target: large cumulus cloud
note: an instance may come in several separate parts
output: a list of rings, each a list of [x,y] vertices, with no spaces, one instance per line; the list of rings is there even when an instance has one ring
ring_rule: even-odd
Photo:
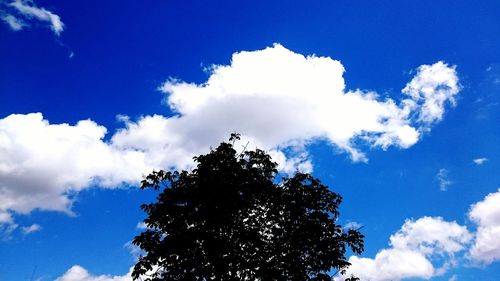
[[[414,76],[407,85],[402,85],[401,95],[393,99],[380,97],[375,91],[347,90],[343,79],[344,67],[340,62],[331,58],[312,55],[306,57],[277,44],[267,49],[234,53],[230,65],[215,65],[211,67],[208,80],[200,85],[171,78],[159,87],[165,94],[166,103],[175,114],[170,116],[146,115],[134,121],[122,116],[125,125],[106,140],[107,129],[90,120],[83,120],[75,124],[52,124],[39,113],[10,115],[0,120],[0,223],[12,223],[12,212],[27,214],[35,209],[71,212],[71,195],[91,186],[112,188],[124,183],[134,184],[154,168],[189,168],[192,164],[192,156],[206,152],[210,146],[215,146],[232,132],[241,132],[244,136],[243,145],[248,141],[251,146],[266,149],[287,173],[298,169],[309,171],[314,167],[308,158],[307,144],[320,140],[345,153],[356,162],[368,159],[362,149],[367,146],[384,149],[391,147],[408,148],[415,144],[432,125],[441,120],[448,104],[453,105],[460,88],[455,68],[443,62],[418,67]]]

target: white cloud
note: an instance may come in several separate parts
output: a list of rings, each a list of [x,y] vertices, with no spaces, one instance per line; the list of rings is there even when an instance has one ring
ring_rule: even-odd
[[[43,228],[39,225],[37,224],[33,224],[31,225],[26,227],[22,227],[22,230],[24,234],[30,234],[41,230]]]
[[[395,281],[407,278],[419,278],[428,279],[435,276],[444,274],[455,262],[454,257],[455,253],[463,251],[472,238],[472,236],[464,226],[460,226],[455,222],[449,222],[445,221],[440,217],[424,217],[415,221],[411,220],[407,220],[398,232],[390,237],[390,243],[391,247],[379,251],[374,258],[362,258],[354,256],[350,257],[349,261],[352,265],[348,269],[346,276],[353,274],[362,280],[371,281],[386,281],[391,280]],[[438,259],[440,262],[439,266],[436,264]]]
[[[455,222],[449,222],[445,221],[440,217],[423,217],[415,221],[411,220],[407,220],[398,232],[390,237],[390,243],[394,248],[403,249],[414,250],[426,255],[454,253],[463,250],[465,245],[473,238],[464,226],[460,226]]]
[[[497,192],[488,194],[484,200],[472,205],[469,214],[469,218],[478,225],[474,245],[470,248],[469,257],[475,262],[483,264],[489,264],[500,259],[500,189]]]
[[[92,275],[84,268],[78,265],[75,265],[66,272],[61,276],[54,281],[132,281],[131,275],[132,269],[130,269],[128,273],[122,276],[101,275],[97,276]]]
[[[232,58],[231,65],[216,65],[211,68],[211,74],[207,81],[199,85],[170,79],[161,88],[167,95],[166,99],[169,106],[180,115],[176,118],[170,118],[167,126],[180,131],[179,141],[197,142],[198,140],[186,139],[194,135],[201,138],[218,138],[230,131],[237,131],[255,138],[260,146],[269,149],[288,146],[293,142],[304,144],[317,139],[322,139],[349,153],[354,160],[365,160],[365,155],[353,144],[359,141],[386,149],[391,146],[407,148],[418,142],[420,131],[429,127],[430,123],[441,120],[446,102],[454,103],[454,97],[459,91],[458,80],[454,67],[450,67],[443,62],[419,67],[416,75],[406,86],[403,91],[405,97],[399,105],[393,99],[380,99],[376,93],[362,90],[346,91],[343,76],[344,68],[340,62],[327,57],[303,56],[276,44],[272,47],[257,51],[235,53]],[[421,117],[417,121],[411,118],[416,112]],[[131,132],[138,130],[139,126],[130,128]]]
[[[366,281],[386,281],[391,280],[395,281],[407,278],[419,278],[428,279],[446,273],[448,269],[456,265],[456,254],[466,252],[469,259],[476,264],[487,265],[500,260],[500,206],[500,188],[497,192],[488,194],[483,200],[472,205],[468,214],[471,221],[477,224],[477,231],[472,235],[465,227],[453,222],[448,222],[439,217],[424,217],[414,221],[408,219],[398,232],[390,236],[390,247],[379,251],[374,258],[363,258],[352,256],[349,260],[352,264],[345,276],[352,274]],[[452,275],[449,280],[457,280],[457,275]]]
[[[170,117],[158,115],[144,116],[135,122],[123,115],[120,119],[126,126],[115,133],[108,142],[103,140],[107,129],[89,120],[83,120],[74,125],[64,124],[50,124],[40,113],[11,115],[0,120],[0,214],[20,213],[26,214],[36,209],[71,213],[72,196],[83,189],[93,186],[112,188],[124,183],[135,184],[154,168],[190,168],[193,163],[192,157],[203,153],[227,138],[232,131],[241,133],[245,136],[237,147],[241,149],[249,142],[249,149],[257,147],[267,150],[283,171],[292,172],[297,169],[308,172],[313,168],[308,156],[307,145],[318,140],[325,141],[340,150],[346,152],[356,161],[365,160],[366,156],[359,147],[365,145],[386,149],[391,146],[407,148],[415,144],[432,123],[441,119],[446,101],[452,103],[459,88],[455,70],[442,62],[419,67],[415,77],[405,86],[400,104],[389,98],[381,99],[376,93],[362,90],[346,91],[343,76],[344,68],[340,62],[327,57],[303,56],[276,44],[263,50],[235,53],[230,65],[213,65],[208,81],[199,85],[170,79],[160,87],[166,95],[166,103],[178,114]],[[36,18],[39,14],[32,3],[16,0],[11,5]],[[421,117],[412,118],[416,113]]]
[[[133,267],[131,267],[127,273],[123,275],[110,275],[106,274],[102,275],[93,275],[87,271],[88,270],[79,265],[74,265],[66,272],[61,276],[54,280],[57,281],[133,281],[131,276],[133,271]],[[144,280],[152,273],[159,269],[157,266],[153,266],[153,269],[145,274],[144,276],[140,276],[139,280]]]
[[[487,161],[489,160],[486,158],[476,158],[478,159],[473,159],[473,161],[475,164],[480,166],[481,165],[482,165]]]
[[[409,105],[411,107],[418,107],[418,120],[427,123],[431,123],[439,121],[443,118],[444,110],[444,104],[449,103],[453,105],[456,103],[455,96],[461,88],[458,82],[458,78],[456,74],[455,67],[450,67],[442,62],[438,62],[432,65],[423,65],[418,68],[416,77],[403,89],[403,93],[407,94],[412,98]]]
[[[5,211],[0,211],[0,224],[12,223],[11,222],[13,221],[12,217],[9,213],[4,210]]]
[[[132,243],[132,241],[130,241],[126,243],[125,242],[124,246],[135,259],[138,260],[140,255],[144,255],[144,251],[140,249],[140,247]]]
[[[10,239],[13,232],[20,226],[12,221],[7,221],[9,222],[0,222],[0,240],[6,240]]]
[[[353,221],[350,221],[346,223],[344,227],[346,229],[359,229],[363,227],[363,225],[357,222]]]
[[[138,222],[136,226],[136,229],[140,230],[144,230],[148,229],[147,225],[143,222]]]
[[[37,7],[34,1],[26,0],[14,0],[2,8],[0,5],[0,14],[3,14],[2,18],[9,26],[12,30],[17,31],[22,29],[27,26],[26,21],[36,20],[37,21],[48,23],[53,32],[58,36],[64,29],[64,24],[58,15],[44,8]],[[19,14],[18,16],[14,16],[13,13]]]
[[[27,26],[25,22],[21,20],[10,14],[6,14],[1,17],[4,22],[12,29],[10,30],[17,31],[21,30],[26,26]]]
[[[9,239],[12,233],[18,228],[18,224],[14,223],[14,221],[11,214],[5,210],[1,210],[0,208],[0,240],[4,240]]]
[[[439,170],[436,176],[436,178],[439,182],[440,190],[442,191],[446,191],[451,184],[453,184],[453,183],[449,178],[449,171],[446,169],[443,168]]]
[[[58,211],[71,213],[71,203],[70,194],[95,185],[106,187],[114,187],[123,182],[136,183],[141,179],[142,173],[149,172],[152,168],[146,165],[147,161],[141,152],[117,150],[102,140],[106,132],[105,128],[87,120],[79,121],[76,125],[60,124],[50,124],[38,113],[25,115],[12,115],[0,120],[0,218],[10,218],[5,215],[8,211],[25,214],[35,209]]]
[[[407,278],[417,277],[427,279],[434,276],[435,269],[429,260],[422,254],[414,251],[394,249],[390,249],[383,249],[376,255],[374,259],[368,258],[361,258],[354,256],[349,259],[351,265],[348,271],[348,276],[352,273],[363,280],[370,281],[387,281],[391,280],[395,281]]]

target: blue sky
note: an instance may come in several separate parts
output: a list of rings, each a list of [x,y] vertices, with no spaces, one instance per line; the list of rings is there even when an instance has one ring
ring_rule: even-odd
[[[136,190],[139,179],[154,168],[191,168],[191,156],[204,153],[237,130],[246,141],[271,153],[283,172],[309,171],[345,198],[341,210],[341,224],[362,225],[367,249],[361,257],[351,257],[351,271],[365,280],[496,280],[500,274],[500,81],[500,3],[496,1],[282,1],[147,1],[58,1],[0,0],[0,280],[30,280],[87,281],[130,280],[128,274],[137,254],[129,243],[141,230],[139,223],[145,217],[138,206],[153,199],[154,194]]]

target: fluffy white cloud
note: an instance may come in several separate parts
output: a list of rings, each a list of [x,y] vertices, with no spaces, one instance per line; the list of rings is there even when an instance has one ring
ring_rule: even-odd
[[[340,149],[349,152],[354,160],[363,160],[366,156],[353,144],[359,141],[384,148],[391,146],[406,148],[411,146],[417,142],[423,129],[429,128],[430,124],[441,119],[447,102],[454,104],[454,97],[460,89],[455,69],[442,62],[419,67],[415,76],[403,90],[403,99],[398,105],[393,99],[380,99],[376,93],[362,90],[346,91],[343,76],[344,68],[341,63],[328,57],[304,56],[293,52],[277,44],[272,47],[257,51],[235,53],[232,58],[231,65],[216,65],[211,68],[211,74],[207,81],[199,85],[170,79],[161,88],[167,95],[166,99],[169,106],[179,114],[175,119],[170,118],[168,127],[175,128],[181,131],[179,142],[198,142],[190,137],[212,138],[226,134],[228,130],[237,131],[253,137],[260,146],[269,149],[286,147],[296,143],[305,144],[316,139],[324,139]],[[128,131],[140,130],[141,125],[137,124]],[[169,138],[163,138],[164,144],[171,144]],[[411,118],[418,113],[419,119]]]
[[[361,258],[354,256],[348,260],[352,264],[348,270],[348,274],[354,274],[355,276],[367,281],[395,281],[407,278],[413,278],[418,277],[428,279],[434,275],[435,269],[431,262],[422,254],[415,251],[394,249],[384,249],[377,253],[374,259],[368,258]]]
[[[131,275],[132,269],[130,269],[128,273],[122,276],[118,276],[104,275],[94,276],[89,273],[86,269],[78,265],[74,265],[65,273],[54,281],[132,281]]]
[[[478,159],[473,159],[474,164],[479,165],[479,166],[482,165],[487,161],[489,160],[486,158],[476,158]]]
[[[423,65],[418,68],[417,75],[406,86],[402,91],[413,99],[405,101],[413,108],[417,106],[419,115],[417,120],[427,123],[431,123],[439,121],[443,118],[444,110],[444,104],[448,102],[455,106],[455,96],[460,89],[458,82],[458,78],[455,71],[455,67],[450,67],[442,62],[438,62],[432,65]]]
[[[464,226],[460,226],[455,222],[449,222],[445,221],[440,217],[424,217],[415,221],[411,220],[407,220],[398,232],[390,237],[390,243],[394,248],[401,249],[414,250],[426,255],[454,253],[463,250],[465,245],[472,239],[472,235],[467,230]]]
[[[64,29],[64,24],[58,15],[44,8],[37,7],[34,1],[26,0],[14,0],[8,4],[3,9],[1,5],[2,5],[4,1],[0,1],[0,14],[3,14],[2,19],[12,30],[17,31],[21,30],[28,25],[25,21],[35,20],[43,22],[48,23],[53,32],[58,36]],[[18,14],[14,17],[13,13]]]
[[[472,236],[464,226],[460,226],[455,222],[449,222],[445,221],[440,217],[424,217],[415,221],[411,220],[407,220],[398,232],[390,237],[390,248],[384,249],[377,253],[374,259],[352,256],[348,261],[352,264],[349,268],[346,276],[353,274],[362,280],[373,281],[386,281],[391,280],[395,281],[407,278],[419,278],[428,279],[434,276],[444,274],[448,268],[454,265],[454,257],[455,253],[465,250],[466,245],[471,241]],[[436,265],[436,260],[440,260],[440,264]]]
[[[441,192],[442,191],[446,191],[451,184],[453,183],[449,178],[449,171],[446,169],[443,168],[439,170],[436,176],[437,181],[438,180]]]
[[[104,187],[115,187],[124,182],[136,182],[140,180],[143,172],[149,172],[152,168],[147,165],[148,161],[144,158],[144,154],[138,151],[117,150],[102,140],[106,132],[105,128],[88,120],[80,121],[76,125],[60,124],[50,124],[38,113],[25,115],[12,115],[0,120],[0,222],[8,223],[13,221],[8,213],[12,211],[17,213],[26,214],[35,209],[58,211],[71,213],[71,203],[70,194],[93,185],[98,185]]]
[[[478,225],[474,245],[470,248],[469,257],[475,262],[483,264],[489,264],[500,259],[500,189],[496,193],[491,193],[485,197],[485,199],[473,205],[472,206],[469,213],[469,218]]]
[[[86,270],[86,269],[79,265],[74,265],[67,271],[61,276],[54,280],[57,281],[133,281],[132,276],[133,267],[131,267],[127,273],[123,275],[114,275],[116,276],[106,274],[104,275],[93,275]],[[158,269],[155,265],[152,270],[146,273],[146,276],[141,276],[139,280],[147,279],[145,277]]]
[[[428,279],[435,276],[444,274],[449,268],[455,265],[455,255],[465,251],[469,259],[476,264],[487,265],[500,259],[500,205],[500,188],[497,192],[488,194],[483,200],[472,205],[468,214],[471,221],[477,224],[477,230],[473,235],[463,226],[459,225],[455,222],[448,222],[439,217],[424,217],[415,221],[407,220],[400,230],[390,237],[390,247],[382,250],[372,259],[352,256],[349,260],[352,264],[346,275],[354,274],[363,280],[372,281],[400,280],[407,278],[419,278]],[[455,274],[449,280],[457,280]],[[436,267],[436,260],[441,264]]]
[[[277,44],[263,50],[235,53],[230,65],[216,65],[211,68],[210,78],[200,85],[170,79],[161,86],[168,105],[177,114],[169,117],[159,115],[145,116],[136,121],[120,116],[126,126],[112,135],[109,142],[103,140],[107,129],[89,120],[83,120],[74,125],[49,123],[40,113],[11,115],[0,120],[0,220],[6,221],[12,212],[26,214],[35,209],[71,212],[71,196],[81,190],[93,186],[114,187],[123,183],[135,183],[154,168],[190,168],[193,163],[192,157],[225,140],[232,131],[244,134],[241,146],[247,144],[267,150],[283,171],[292,172],[297,169],[311,172],[312,164],[308,158],[307,145],[320,139],[349,154],[353,160],[366,160],[359,144],[385,148],[392,146],[407,148],[415,144],[431,124],[441,119],[447,102],[453,103],[459,87],[455,69],[442,62],[419,67],[414,77],[404,88],[401,102],[379,97],[376,93],[362,90],[346,91],[343,76],[344,68],[340,62],[327,57],[302,56]],[[37,17],[33,3],[17,0],[10,4],[21,12]]]

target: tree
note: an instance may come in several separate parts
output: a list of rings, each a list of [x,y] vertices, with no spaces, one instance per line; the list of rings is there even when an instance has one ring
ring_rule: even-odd
[[[337,222],[341,196],[331,191],[317,179],[308,174],[297,172],[293,177],[277,179],[277,165],[263,150],[236,152],[233,146],[239,135],[232,134],[229,142],[224,142],[208,154],[194,157],[196,168],[191,171],[154,171],[142,181],[141,189],[153,189],[159,192],[156,202],[140,206],[148,214],[144,222],[148,228],[134,239],[133,243],[144,251],[134,268],[132,276],[135,280],[151,271],[146,280],[330,280],[329,271],[334,270],[342,272],[350,265],[345,256],[348,247],[358,255],[364,250],[363,235],[357,230],[345,230]]]

